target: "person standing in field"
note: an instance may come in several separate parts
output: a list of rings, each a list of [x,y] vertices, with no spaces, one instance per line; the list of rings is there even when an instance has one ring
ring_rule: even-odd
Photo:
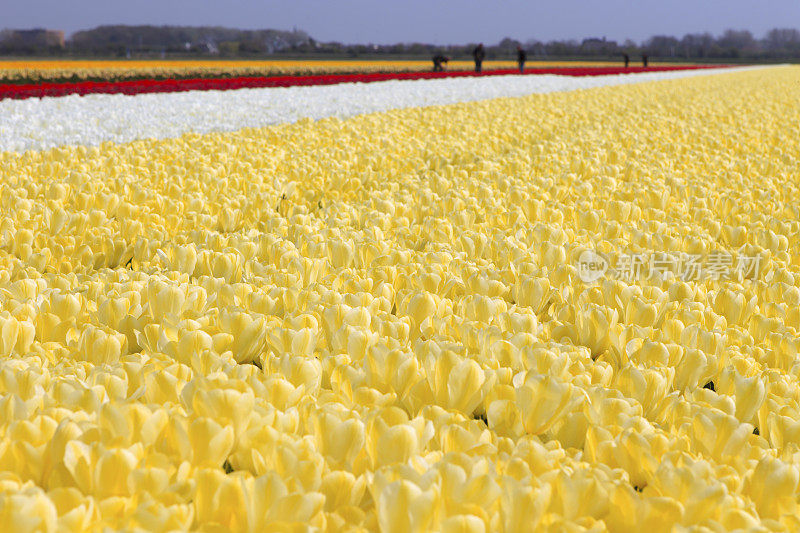
[[[519,68],[520,73],[524,73],[524,65],[527,59],[527,55],[525,51],[522,47],[518,45],[517,48],[517,60]]]
[[[648,55],[646,54],[642,54],[642,63],[644,68],[648,67]]]
[[[438,54],[432,57],[433,65],[433,72],[440,72],[445,70],[443,64],[449,63],[449,58],[441,54]]]
[[[485,51],[484,47],[481,42],[473,51],[473,56],[475,64],[475,72],[481,73],[482,68],[482,63],[485,57]]]
[[[624,52],[623,57],[624,63],[624,67],[627,68],[629,67],[629,63],[630,59],[628,54]]]

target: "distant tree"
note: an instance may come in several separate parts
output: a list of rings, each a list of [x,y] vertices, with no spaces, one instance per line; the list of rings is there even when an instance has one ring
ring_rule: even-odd
[[[68,44],[75,53],[90,53],[121,45],[127,49],[140,53],[159,53],[164,50],[174,52],[180,51],[197,54],[213,54],[219,52],[219,44],[223,42],[240,43],[238,51],[244,54],[260,54],[279,51],[308,44],[312,41],[306,32],[296,30],[292,31],[270,30],[242,30],[219,27],[142,26],[101,26],[96,28],[75,33]]]
[[[800,33],[797,29],[781,28],[775,28],[768,32],[763,42],[766,50],[774,56],[789,56],[796,57],[800,51]]]
[[[148,57],[188,55],[196,56],[221,55],[226,57],[276,55],[285,56],[321,55],[329,57],[403,57],[428,58],[439,52],[452,58],[469,59],[476,43],[436,46],[424,43],[400,43],[381,45],[317,41],[301,30],[243,30],[220,27],[152,26],[105,25],[75,33],[66,43],[66,48],[53,47],[49,41],[38,42],[31,37],[45,30],[0,30],[0,55],[58,55]],[[774,28],[757,40],[750,31],[729,29],[717,37],[707,33],[686,34],[681,38],[665,35],[656,35],[639,44],[627,39],[622,44],[595,37],[582,40],[556,40],[545,43],[535,39],[527,39],[523,46],[531,57],[571,58],[588,57],[618,59],[623,52],[631,55],[646,53],[656,58],[681,58],[689,60],[746,58],[751,59],[767,58],[778,59],[800,58],[800,31],[792,28]],[[510,58],[521,41],[506,36],[496,45],[486,46],[486,58]]]
[[[679,55],[686,58],[703,58],[708,57],[715,41],[712,35],[708,33],[702,34],[686,34],[681,40],[678,46]]]
[[[612,56],[620,53],[619,47],[615,41],[609,41],[604,38],[587,38],[582,41],[579,49],[580,55],[595,56]]]
[[[408,45],[407,44],[405,52],[411,55],[419,55],[417,56],[427,55],[429,51],[429,46],[421,43],[412,43]]]
[[[267,45],[262,41],[255,39],[249,38],[251,39],[246,39],[239,42],[239,51],[243,54],[250,55],[261,54],[265,54],[268,50]]]
[[[501,52],[506,53],[512,53],[516,51],[517,46],[521,46],[523,44],[519,41],[508,37],[506,37],[498,43],[497,47]]]
[[[678,48],[679,40],[672,36],[658,35],[650,38],[644,44],[644,48],[651,56],[668,57],[675,57]]]
[[[723,34],[715,43],[721,48],[728,57],[741,57],[754,56],[758,51],[758,44],[752,34],[752,33],[746,30],[736,30],[728,29]]]
[[[221,56],[233,57],[237,56],[240,51],[240,43],[236,41],[224,41],[219,43],[219,48]]]
[[[545,50],[548,56],[574,56],[579,54],[579,44],[573,40],[569,41],[551,41],[545,44]]]

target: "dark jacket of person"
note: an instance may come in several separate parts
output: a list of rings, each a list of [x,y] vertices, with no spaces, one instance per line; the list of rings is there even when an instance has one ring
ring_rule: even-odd
[[[434,67],[434,71],[439,71],[443,70],[443,63],[449,63],[449,58],[441,54],[436,54],[438,55],[434,55],[432,59]]]
[[[517,59],[518,63],[524,63],[527,59],[527,55],[524,49],[520,48],[517,51]]]
[[[483,46],[484,45],[477,45],[473,51],[473,58],[477,61],[483,61],[485,57],[485,50]]]

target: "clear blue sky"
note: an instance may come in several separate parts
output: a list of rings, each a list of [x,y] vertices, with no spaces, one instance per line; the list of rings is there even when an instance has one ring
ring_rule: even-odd
[[[621,41],[628,37],[640,41],[654,34],[682,35],[686,33],[708,31],[716,35],[728,28],[749,29],[758,37],[773,27],[800,27],[800,0],[553,0],[547,1],[501,0],[489,1],[467,0],[221,0],[2,0],[0,27],[15,28],[43,27],[71,32],[104,24],[211,25],[245,28],[303,29],[319,40],[366,43],[425,42],[440,44],[474,42],[496,43],[504,36],[525,40],[532,38],[544,40],[598,36]]]

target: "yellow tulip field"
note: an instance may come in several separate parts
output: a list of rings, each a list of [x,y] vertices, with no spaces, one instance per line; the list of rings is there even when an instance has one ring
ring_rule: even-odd
[[[53,82],[67,80],[99,79],[113,81],[148,78],[168,78],[303,75],[349,73],[430,71],[432,64],[431,60],[332,60],[328,59],[314,60],[237,60],[231,59],[209,60],[73,60],[0,60],[0,82]],[[619,66],[620,62],[598,61],[535,61],[530,64],[535,68],[586,67]],[[486,70],[517,68],[517,62],[510,60],[489,60],[484,62]],[[447,67],[451,70],[472,70],[475,64],[470,60],[452,60]],[[660,66],[673,64],[660,61]]]
[[[0,154],[0,530],[5,531],[380,531],[384,532],[615,531],[800,531],[800,67],[775,67],[634,84],[407,109],[225,132]]]

